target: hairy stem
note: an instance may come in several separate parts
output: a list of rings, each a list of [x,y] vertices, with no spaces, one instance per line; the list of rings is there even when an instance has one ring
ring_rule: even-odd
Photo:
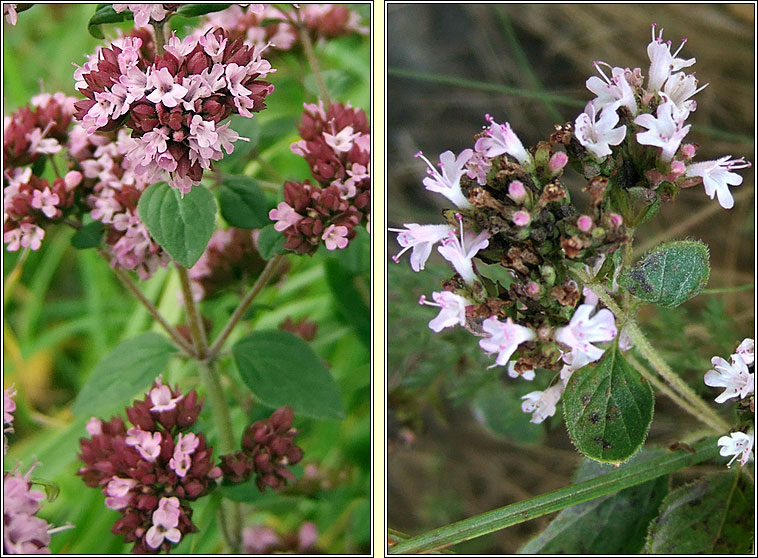
[[[598,477],[519,502],[439,528],[395,544],[389,549],[389,554],[403,554],[422,553],[441,549],[468,540],[603,496],[637,485],[684,468],[716,457],[719,452],[715,437],[711,437],[696,445],[694,454],[687,451],[677,451],[646,462],[621,468]]]
[[[167,20],[157,22],[151,19],[150,22],[154,30],[155,44],[156,56],[160,56],[165,53],[164,46],[166,41],[165,36],[165,25]]]
[[[190,281],[188,274],[187,269],[180,265],[176,264],[180,279],[185,307],[187,314],[188,323],[198,359],[205,360],[207,352],[207,339],[204,326],[192,293]]]
[[[160,313],[156,307],[142,292],[128,274],[118,267],[112,267],[113,272],[121,282],[137,299],[163,328],[178,347],[188,355],[194,358],[196,357],[195,351],[179,333],[165,319]],[[108,262],[108,257],[102,248],[97,251]]]
[[[267,262],[266,266],[251,289],[243,299],[235,310],[227,324],[208,350],[207,354],[209,359],[213,359],[218,353],[236,325],[250,306],[259,293],[272,277],[285,257],[282,255],[277,255]]]

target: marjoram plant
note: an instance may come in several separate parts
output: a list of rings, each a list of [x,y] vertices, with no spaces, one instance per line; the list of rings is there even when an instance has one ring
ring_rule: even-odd
[[[193,521],[193,504],[225,488],[252,482],[261,492],[281,490],[297,481],[293,469],[309,449],[298,445],[298,417],[335,420],[344,417],[343,396],[325,364],[309,344],[317,324],[289,320],[280,328],[243,332],[252,303],[267,284],[282,279],[304,254],[346,251],[361,230],[367,235],[371,207],[370,128],[366,111],[329,98],[314,46],[339,36],[368,33],[358,14],[343,5],[99,4],[88,25],[92,34],[103,39],[102,24],[134,21],[134,26],[98,47],[73,74],[77,95],[41,93],[4,120],[4,240],[7,251],[38,251],[52,227],[69,226],[77,230],[71,241],[76,248],[97,250],[129,292],[133,294],[167,335],[151,332],[121,341],[93,371],[74,402],[73,413],[90,420],[81,434],[78,474],[85,485],[103,492],[104,505],[120,515],[110,529],[139,553],[167,552],[199,529]],[[320,95],[281,136],[300,134],[288,156],[305,158],[313,180],[283,180],[267,190],[244,169],[256,153],[238,154],[247,139],[234,129],[264,110],[277,93],[275,64],[284,55],[298,58],[314,75]],[[45,496],[33,487],[32,469],[22,475],[17,468],[4,474],[4,553],[48,553],[52,528],[36,515]],[[295,539],[248,519],[238,501],[224,498],[217,513],[222,541],[216,547],[227,552],[319,551],[314,523],[303,523]],[[186,324],[172,325],[138,284],[168,266],[178,275]],[[230,392],[246,393],[274,412],[237,430],[231,415],[247,414]],[[203,314],[203,302],[224,294],[233,297],[219,324]],[[162,378],[172,358],[189,364],[188,372],[172,386]],[[15,389],[4,391],[4,432],[12,432]],[[182,38],[167,25],[173,16],[196,19]],[[8,24],[15,25],[26,5],[3,4]],[[113,417],[96,415],[116,403],[124,411]],[[201,414],[207,401],[212,415]],[[365,241],[352,252],[368,249]]]
[[[726,156],[710,161],[696,161],[697,144],[684,142],[691,128],[686,119],[698,107],[694,96],[704,88],[688,70],[696,61],[681,54],[685,41],[675,51],[653,24],[653,37],[647,48],[650,64],[648,72],[594,62],[598,74],[585,83],[595,96],[573,122],[557,125],[550,137],[527,150],[511,127],[486,114],[487,127],[475,137],[473,149],[442,153],[438,166],[418,153],[428,166],[425,189],[444,195],[454,207],[443,212],[444,224],[408,224],[394,232],[402,249],[393,260],[410,250],[411,269],[422,272],[434,246],[456,271],[429,300],[423,295],[418,303],[440,308],[428,326],[435,332],[460,325],[477,338],[480,349],[496,357],[491,368],[504,369],[513,382],[529,382],[540,376],[550,378],[547,388],[523,395],[522,409],[537,424],[554,415],[560,406],[571,443],[587,458],[572,487],[511,505],[411,538],[396,538],[391,553],[421,552],[441,548],[553,511],[564,510],[539,537],[521,549],[526,553],[748,553],[753,549],[753,476],[748,468],[754,441],[754,339],[734,340],[734,351],[728,360],[717,356],[702,378],[706,385],[724,389],[714,402],[733,405],[728,419],[705,401],[670,367],[640,329],[635,318],[642,304],[675,307],[699,294],[709,281],[709,249],[703,242],[688,239],[662,243],[634,262],[631,254],[636,231],[656,215],[661,204],[675,201],[682,189],[701,187],[726,210],[735,204],[729,188],[743,182],[737,171],[751,163]],[[711,437],[697,436],[671,453],[643,447],[654,418],[654,388],[703,423]],[[709,474],[668,494],[667,475],[680,468],[720,456],[731,457],[721,473]],[[590,203],[580,208],[574,203],[561,177],[569,170],[584,178]],[[644,366],[631,354],[636,353],[648,362]],[[502,270],[493,277],[492,266]]]

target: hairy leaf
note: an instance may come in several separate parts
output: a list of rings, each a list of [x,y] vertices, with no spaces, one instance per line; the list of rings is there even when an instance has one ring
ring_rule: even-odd
[[[605,353],[600,361],[583,367],[571,376],[564,393],[564,413],[567,427],[573,444],[586,456],[597,461],[619,463],[628,460],[644,443],[653,418],[654,398],[652,388],[625,360],[615,343]]]
[[[668,475],[562,510],[540,535],[525,545],[519,552],[523,554],[598,554],[602,555],[639,553],[643,548],[649,524],[656,517],[661,503],[668,491]],[[575,484],[618,470],[614,466],[585,459],[578,469]],[[663,455],[663,451],[648,451],[642,450],[621,468],[638,464]]]
[[[264,404],[275,408],[288,404],[296,414],[321,419],[340,419],[344,417],[343,406],[336,383],[325,366],[307,342],[292,333],[276,330],[261,330],[249,334],[236,343],[232,350],[236,364],[243,380],[257,398]]]
[[[127,403],[131,397],[148,387],[159,374],[163,372],[170,358],[178,351],[165,337],[153,332],[142,334],[122,342],[107,354],[91,373],[74,402],[73,411],[75,415],[94,416],[107,412],[112,412]]]
[[[182,197],[178,189],[170,187],[167,183],[159,183],[151,186],[140,197],[138,205],[138,213],[156,242],[167,251],[172,258],[181,265],[188,268],[193,266],[203,253],[214,231],[216,210],[215,197],[203,186],[194,186],[191,191]]]
[[[269,208],[264,194],[257,181],[250,177],[240,175],[224,177],[219,193],[219,203],[222,216],[232,226],[245,229],[252,229],[261,228],[271,223],[268,217]]]
[[[753,554],[754,526],[754,489],[749,477],[736,468],[736,471],[712,474],[677,489],[664,500],[660,515],[651,525],[646,546],[646,553],[699,555],[716,554]]]
[[[700,241],[674,241],[662,244],[652,250],[631,268],[623,271],[619,277],[618,283],[634,296],[643,301],[666,307],[677,306],[698,294],[707,284],[710,272],[708,247]]]

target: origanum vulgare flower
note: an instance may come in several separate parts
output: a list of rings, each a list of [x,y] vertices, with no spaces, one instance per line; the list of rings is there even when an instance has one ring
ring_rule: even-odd
[[[300,254],[313,254],[322,243],[329,250],[344,249],[357,234],[356,227],[362,224],[368,226],[371,193],[370,162],[371,135],[365,112],[340,103],[332,103],[327,109],[320,100],[318,104],[307,104],[299,130],[302,139],[291,146],[293,152],[305,158],[318,185],[309,182],[286,182],[284,186],[284,201],[268,213],[275,222],[275,229],[283,233],[286,239],[284,247]]]
[[[211,448],[207,446],[204,434],[190,431],[197,419],[203,403],[194,390],[184,394],[163,384],[158,379],[144,398],[126,409],[126,415],[133,426],[128,428],[123,419],[117,416],[106,422],[94,417],[88,422],[87,431],[92,438],[80,438],[82,467],[78,473],[88,486],[101,488],[106,497],[105,505],[123,514],[112,528],[112,533],[123,535],[126,542],[134,542],[133,553],[167,551],[185,535],[197,530],[191,520],[192,510],[189,503],[207,494],[216,486],[215,480],[221,476],[221,470],[213,465]]]
[[[242,450],[234,453],[221,456],[221,467],[225,480],[233,482],[243,482],[255,474],[255,481],[261,493],[268,487],[275,489],[283,488],[288,481],[294,481],[295,477],[287,467],[297,464],[303,458],[303,450],[293,443],[298,430],[292,428],[294,417],[292,409],[286,406],[274,412],[270,418],[257,421],[245,430],[242,437]]]
[[[262,79],[275,70],[260,54],[260,50],[229,39],[222,30],[212,30],[197,38],[188,37],[181,40],[173,35],[166,45],[164,53],[152,58],[146,54],[141,36],[126,36],[115,41],[107,48],[100,48],[75,74],[76,88],[87,98],[76,103],[76,116],[88,132],[113,130],[123,125],[131,129],[134,144],[126,156],[128,167],[150,184],[164,179],[184,193],[199,183],[204,171],[233,150],[233,143],[241,137],[223,121],[233,114],[249,117],[265,108],[265,99],[273,90],[273,85]]]

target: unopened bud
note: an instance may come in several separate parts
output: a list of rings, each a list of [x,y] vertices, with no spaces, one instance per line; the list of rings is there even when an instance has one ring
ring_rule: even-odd
[[[515,225],[519,227],[523,227],[529,224],[531,220],[531,216],[526,211],[520,210],[513,214],[512,220]]]
[[[609,216],[609,221],[612,227],[616,228],[620,227],[623,223],[623,219],[621,215],[617,213],[611,213]]]
[[[553,176],[557,175],[565,166],[569,160],[565,152],[557,152],[552,155],[549,162],[548,167],[550,171]]]
[[[515,180],[510,183],[508,189],[508,194],[510,198],[517,202],[521,202],[525,200],[526,196],[526,189],[521,181]]]
[[[581,215],[577,220],[577,226],[580,231],[587,233],[592,229],[593,223],[592,219],[586,215]]]
[[[533,281],[527,283],[525,290],[527,295],[533,298],[537,298],[539,295],[541,290],[539,284]]]
[[[697,148],[694,144],[685,144],[681,146],[680,151],[681,156],[686,160],[690,160],[695,156]]]

